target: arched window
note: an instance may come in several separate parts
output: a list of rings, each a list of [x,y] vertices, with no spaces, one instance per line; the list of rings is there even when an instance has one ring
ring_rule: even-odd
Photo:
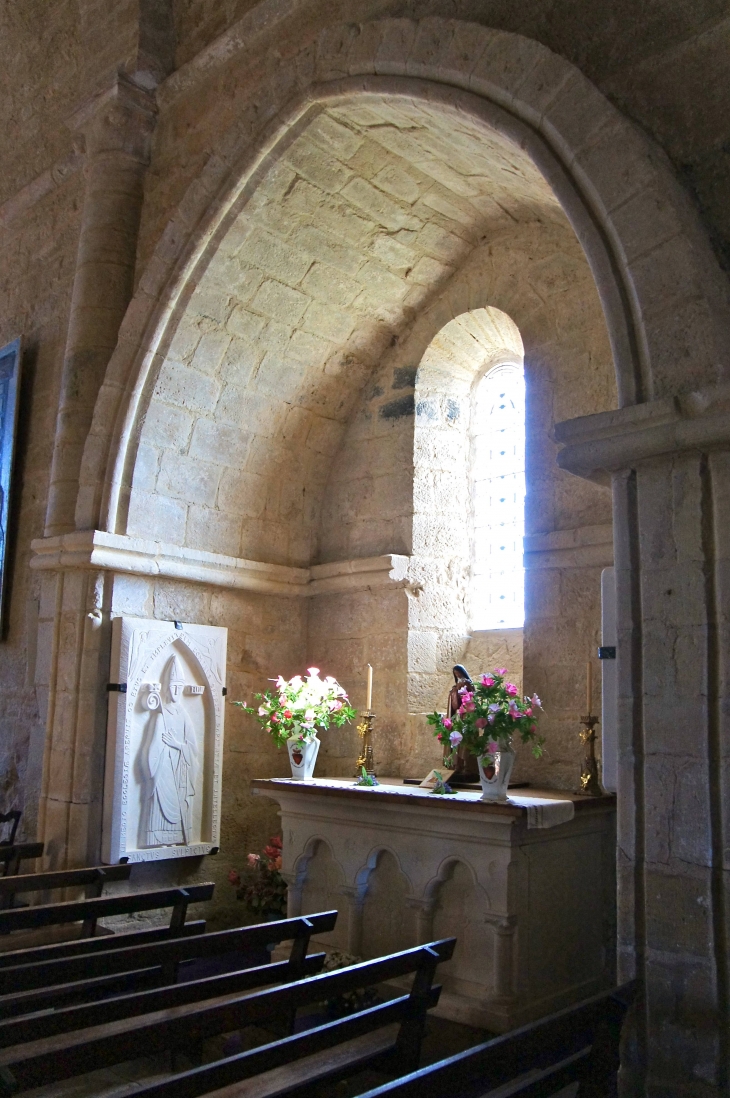
[[[525,387],[522,367],[512,364],[504,364],[491,369],[477,384],[472,413],[471,471],[474,524],[472,562],[471,622],[472,630],[519,628],[524,624],[524,578],[523,555],[525,479]]]

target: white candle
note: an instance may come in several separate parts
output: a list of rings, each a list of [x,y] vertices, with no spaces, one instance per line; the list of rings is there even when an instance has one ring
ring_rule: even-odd
[[[373,672],[372,666],[368,663],[367,668],[367,691],[366,710],[371,712],[372,706],[372,694]]]

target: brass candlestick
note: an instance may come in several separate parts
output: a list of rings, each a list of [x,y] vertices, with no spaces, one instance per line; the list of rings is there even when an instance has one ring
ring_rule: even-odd
[[[596,716],[588,715],[581,718],[581,723],[585,727],[579,734],[586,749],[580,777],[580,786],[579,793],[588,796],[602,796],[603,792],[598,775],[598,765],[595,753],[595,743],[596,737],[595,726],[600,722]]]
[[[366,710],[361,715],[362,719],[357,728],[358,733],[363,740],[361,753],[358,759],[355,776],[360,778],[363,766],[368,776],[375,777],[374,760],[372,742],[372,731],[375,714],[372,710]]]

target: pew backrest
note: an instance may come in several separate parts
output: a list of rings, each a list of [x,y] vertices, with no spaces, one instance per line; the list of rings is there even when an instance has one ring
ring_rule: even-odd
[[[393,1081],[367,1091],[361,1098],[478,1098],[490,1098],[491,1092],[512,1096],[556,1094],[571,1083],[579,1082],[578,1096],[590,1093],[591,1098],[612,1098],[616,1093],[616,1078],[619,1066],[619,1044],[623,1020],[635,994],[635,984],[631,983],[599,995],[562,1011],[422,1068]]]
[[[19,874],[7,877],[0,877],[0,909],[13,906],[13,901],[16,894],[43,893],[59,889],[86,887],[86,897],[101,896],[104,887],[109,883],[129,880],[133,866],[128,863],[58,871],[48,871],[35,874]]]
[[[53,959],[48,949],[44,957],[6,968],[0,968],[0,993],[3,997],[28,990],[86,981],[107,975],[160,967],[168,978],[167,982],[174,982],[179,964],[186,961],[209,958],[232,953],[253,952],[281,942],[292,941],[293,945],[288,964],[292,980],[298,977],[298,967],[306,956],[311,935],[325,933],[334,929],[337,917],[336,910],[199,935],[192,937],[182,935],[162,941],[140,942],[138,938],[120,948],[115,938],[105,939],[100,949],[96,939],[83,940],[96,947],[93,952],[64,955]],[[73,943],[81,948],[84,943]]]
[[[437,964],[452,957],[455,939],[446,939],[389,956],[221,1001],[220,997],[204,1003],[174,1005],[132,1018],[127,1017],[68,1033],[17,1044],[0,1050],[0,1093],[38,1086],[134,1058],[143,1048],[146,1055],[174,1049],[185,1049],[207,1038],[252,1024],[261,1025],[286,1015],[293,1019],[297,1009],[349,992],[415,973],[410,999],[411,1007],[398,1036],[397,1054],[402,1063],[411,1063],[422,1032],[424,1011],[432,1001],[433,979]],[[176,992],[176,987],[144,994],[157,995]],[[105,1000],[104,1013],[110,1009],[111,1000]]]
[[[424,996],[405,995],[255,1048],[155,1082],[135,1087],[135,1098],[195,1098],[215,1092],[215,1098],[240,1098],[242,1092],[249,1094],[244,1081],[252,1080],[255,1094],[271,1098],[297,1098],[298,1093],[310,1098],[317,1094],[321,1085],[345,1078],[365,1069],[396,1072],[407,1070],[420,1051],[420,1038],[426,1011],[438,1005],[440,987],[431,987]],[[412,1026],[417,1027],[417,1042],[407,1039]]]
[[[83,921],[85,934],[94,935],[98,918],[118,916],[171,907],[171,926],[181,926],[185,920],[188,903],[208,901],[213,896],[214,884],[210,882],[187,887],[128,893],[119,895],[4,910],[0,911],[0,935],[19,930],[28,930]]]
[[[3,970],[23,966],[101,952],[105,953],[119,949],[156,942],[168,941],[172,936],[169,925],[142,930],[128,931],[119,931],[112,935],[91,937],[31,946],[0,952],[0,986],[2,988]],[[206,930],[206,920],[187,920],[175,936],[183,937],[203,934]]]
[[[40,842],[21,842],[9,844],[0,844],[0,876],[5,877],[18,875],[21,861],[35,860],[43,856],[44,844]]]
[[[16,836],[22,814],[22,810],[15,809],[4,813],[0,813],[0,845],[12,845],[15,841]],[[2,834],[5,824],[9,826],[6,834]]]

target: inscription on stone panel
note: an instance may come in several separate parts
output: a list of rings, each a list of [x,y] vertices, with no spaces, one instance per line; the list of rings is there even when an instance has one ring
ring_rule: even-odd
[[[107,862],[156,860],[203,855],[219,844],[220,800],[227,629],[122,616],[113,620],[110,683],[126,685],[126,691],[110,690],[104,798],[103,857]]]

